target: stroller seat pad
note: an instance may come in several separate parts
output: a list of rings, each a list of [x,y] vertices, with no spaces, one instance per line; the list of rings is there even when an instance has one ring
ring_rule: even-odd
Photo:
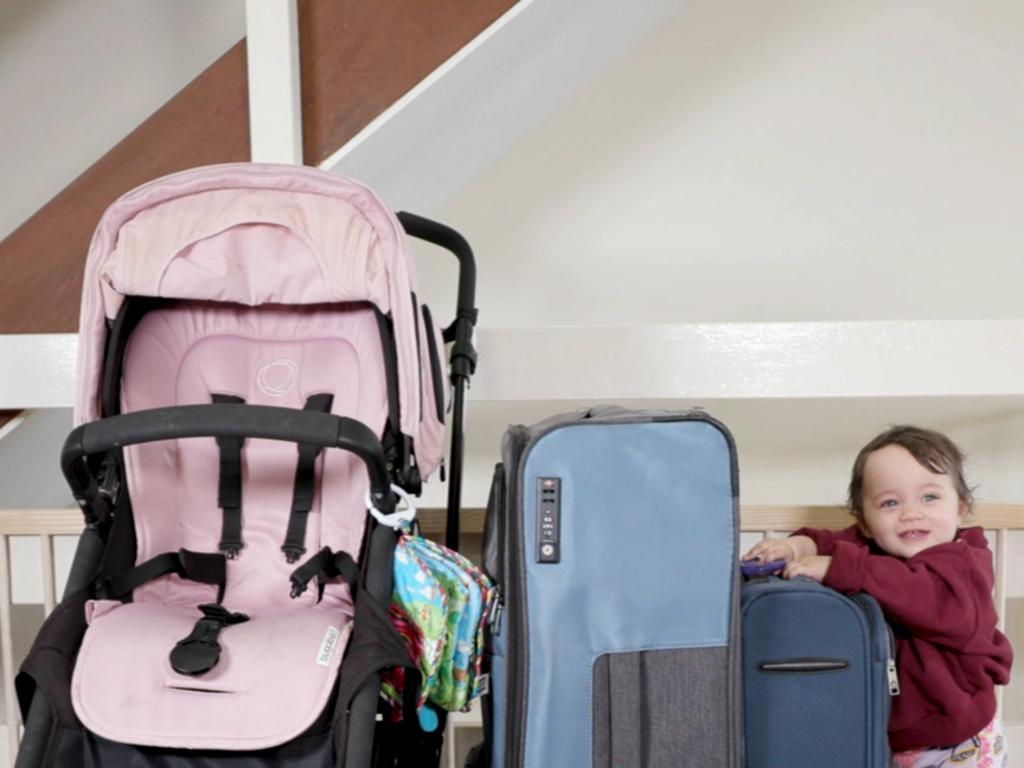
[[[237,396],[247,404],[303,408],[310,396],[325,392],[332,396],[331,412],[359,420],[379,434],[386,418],[387,404],[379,330],[372,310],[355,305],[298,308],[225,306],[201,302],[184,302],[148,312],[132,335],[126,354],[122,395],[123,411],[178,405],[210,403],[216,393]],[[179,548],[216,552],[224,518],[217,503],[220,465],[217,442],[210,437],[136,445],[125,449],[125,463],[135,519],[138,563]],[[240,448],[242,550],[229,564],[224,605],[251,614],[291,607],[295,602],[289,596],[289,575],[297,564],[286,561],[282,551],[295,489],[297,446],[293,443],[248,438]],[[324,547],[358,553],[366,517],[363,496],[368,485],[365,467],[352,453],[325,449],[316,460],[315,490],[305,533],[305,558]],[[139,587],[133,600],[192,606],[212,601],[212,588],[169,576]],[[323,599],[337,603],[350,601],[346,585],[329,584]],[[312,606],[317,596],[307,592],[298,601]]]
[[[168,656],[178,641],[189,635],[201,614],[197,608],[102,600],[90,602],[86,610],[89,624],[72,678],[72,697],[76,713],[87,728],[105,738],[132,744],[178,748],[250,750],[276,746],[304,732],[323,710],[331,694],[352,628],[351,611],[322,604],[314,607],[295,606],[226,627],[217,638],[223,650],[220,662],[205,675],[192,676],[175,673]]]

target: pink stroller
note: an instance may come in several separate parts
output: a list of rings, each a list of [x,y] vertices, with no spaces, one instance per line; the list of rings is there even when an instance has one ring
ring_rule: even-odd
[[[88,255],[81,315],[76,424],[63,449],[62,466],[87,522],[63,599],[44,625],[17,679],[26,731],[16,766],[230,766],[234,768],[435,765],[441,737],[426,738],[410,716],[398,727],[378,722],[379,674],[390,667],[406,667],[406,680],[417,678],[408,653],[388,620],[395,530],[382,523],[442,462],[446,391],[442,363],[443,341],[451,341],[454,412],[448,543],[457,544],[463,391],[476,364],[472,338],[475,271],[469,247],[457,232],[419,217],[391,214],[369,190],[353,182],[309,168],[237,164],[196,169],[154,181],[123,196],[103,215]],[[418,296],[403,231],[451,250],[461,262],[457,319],[441,334]]]

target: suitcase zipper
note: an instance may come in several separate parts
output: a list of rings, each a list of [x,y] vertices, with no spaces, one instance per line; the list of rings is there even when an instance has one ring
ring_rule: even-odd
[[[891,628],[886,625],[887,635],[887,677],[889,689],[889,696],[895,696],[900,695],[901,690],[898,678],[898,673],[894,656],[894,638]]]
[[[492,635],[496,635],[500,634],[501,620],[503,609],[504,598],[500,587],[495,587],[495,599],[492,605],[491,614],[488,619],[490,631]]]
[[[900,695],[900,688],[897,669],[894,657],[894,641],[891,628],[886,623],[885,628],[886,654],[885,660],[888,691],[890,696]],[[877,650],[878,645],[876,641],[880,634],[874,612],[862,595],[853,595],[852,599],[861,607],[869,623],[873,641],[873,648],[872,657],[874,661],[880,661]]]
[[[510,758],[505,765],[515,768],[521,764],[524,748],[521,742],[525,737],[525,678],[519,666],[527,667],[526,620],[526,598],[524,586],[516,580],[521,576],[525,581],[525,569],[520,560],[522,525],[518,518],[519,474],[530,438],[529,429],[520,425],[512,428],[509,438],[513,444],[505,467],[506,505],[504,510],[505,534],[508,544],[509,557],[503,568],[507,576],[504,598],[501,604],[509,609],[509,637],[506,645],[507,663],[506,731],[504,744],[506,755]]]

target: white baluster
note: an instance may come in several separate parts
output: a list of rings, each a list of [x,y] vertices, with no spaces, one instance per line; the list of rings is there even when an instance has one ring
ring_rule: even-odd
[[[42,561],[42,579],[44,603],[44,615],[48,617],[55,607],[55,576],[53,542],[52,536],[48,534],[42,534],[40,538]]]
[[[3,666],[3,682],[8,752],[10,765],[14,765],[20,734],[19,717],[14,684],[11,608],[11,577],[9,547],[9,536],[0,533],[0,656]]]

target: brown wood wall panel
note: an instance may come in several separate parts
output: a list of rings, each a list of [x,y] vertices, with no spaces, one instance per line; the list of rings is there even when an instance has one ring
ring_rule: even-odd
[[[245,43],[238,43],[0,243],[0,260],[4,274],[0,284],[0,333],[77,332],[84,262],[91,236],[105,208],[123,193],[151,179],[198,165],[249,160],[248,100]]]
[[[90,237],[105,208],[125,191],[154,178],[198,165],[249,160],[250,155],[245,43],[243,39],[0,243],[0,333],[76,332],[77,328],[83,268]],[[301,79],[305,163],[316,166],[515,3],[511,0],[373,0],[299,0]]]
[[[512,6],[515,0],[376,0],[370,3],[363,0],[299,0],[299,22],[304,156],[305,163],[317,166]]]

